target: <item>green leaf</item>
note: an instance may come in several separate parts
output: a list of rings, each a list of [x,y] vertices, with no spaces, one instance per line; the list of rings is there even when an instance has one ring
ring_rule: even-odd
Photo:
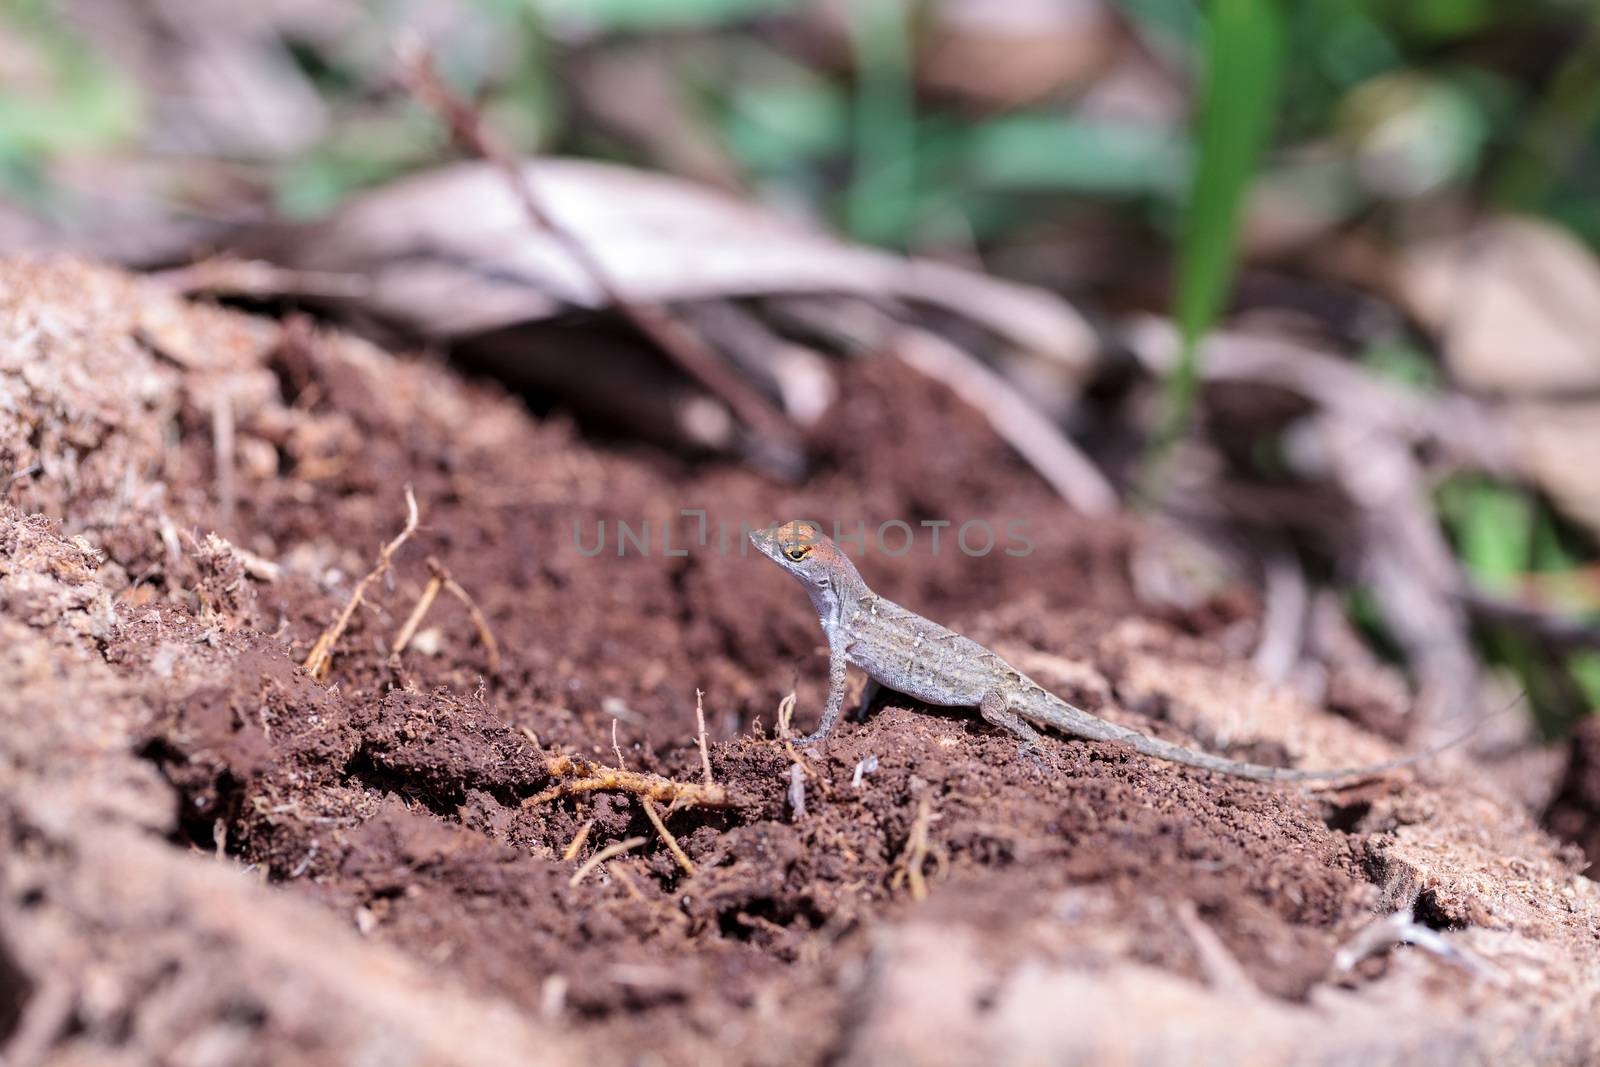
[[[1283,51],[1284,29],[1276,0],[1213,0],[1205,33],[1199,128],[1199,150],[1186,226],[1179,253],[1175,312],[1183,344],[1179,362],[1167,383],[1162,421],[1155,440],[1152,466],[1159,466],[1164,454],[1187,427],[1198,388],[1198,344],[1221,312],[1235,273],[1235,250],[1243,204],[1273,117]]]
[[[1567,663],[1569,671],[1588,704],[1590,713],[1600,712],[1600,652],[1592,651],[1582,651],[1569,656]]]
[[[907,0],[859,0],[849,7],[857,74],[855,159],[846,212],[849,233],[860,240],[888,245],[904,245],[913,214],[916,183],[916,140],[911,31]]]
[[[833,87],[819,80],[753,84],[731,95],[720,125],[729,146],[744,166],[759,172],[787,172],[840,151],[846,146],[849,123],[848,105]]]
[[[1493,591],[1506,591],[1514,587],[1530,568],[1535,527],[1535,512],[1532,500],[1525,490],[1474,478],[1457,478],[1444,483],[1439,490],[1439,507],[1454,538],[1458,555],[1477,584]]]
[[[1190,163],[1190,147],[1183,138],[1156,127],[1038,114],[1019,114],[988,121],[974,131],[970,144],[973,180],[979,185],[991,189],[1054,191],[1110,197],[1156,196],[1175,200],[1181,194]]]
[[[1192,0],[1116,0],[1116,6],[1145,34],[1155,36],[1169,42],[1186,43],[1195,39],[1201,32],[1201,22],[1197,7]]]
[[[9,50],[6,64],[0,64],[0,157],[26,165],[55,156],[102,151],[137,135],[143,120],[140,91],[124,73],[94,51],[50,5],[31,0],[16,0],[12,5],[0,4],[0,36],[5,36]]]
[[[540,15],[556,21],[573,21],[609,30],[642,31],[721,26],[797,6],[797,0],[539,0]]]

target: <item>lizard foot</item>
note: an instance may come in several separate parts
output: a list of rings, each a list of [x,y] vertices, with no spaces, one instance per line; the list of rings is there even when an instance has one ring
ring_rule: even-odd
[[[1005,729],[1019,738],[1018,755],[1049,775],[1057,770],[1053,762],[1044,750],[1043,738],[1028,722],[1008,707],[1004,694],[997,689],[985,694],[979,706],[980,714],[986,722]]]
[[[1040,747],[1030,742],[1025,741],[1018,744],[1017,750],[1018,758],[1026,761],[1042,773],[1046,778],[1057,774],[1059,769],[1052,757]]]

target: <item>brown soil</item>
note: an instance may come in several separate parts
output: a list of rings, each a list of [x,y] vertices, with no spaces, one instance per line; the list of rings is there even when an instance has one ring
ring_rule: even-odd
[[[791,754],[771,737],[780,698],[798,688],[798,726],[812,723],[827,671],[815,618],[793,581],[753,553],[660,552],[660,523],[691,507],[737,525],[791,517],[1025,520],[1031,556],[869,552],[860,565],[878,590],[997,647],[1041,681],[1110,719],[1241,758],[1344,765],[1392,755],[1389,744],[1254,678],[1236,649],[1254,614],[1247,594],[1183,618],[1150,618],[1125,579],[1136,522],[1092,523],[1070,515],[957,398],[886,358],[844,366],[842,400],[811,435],[816,476],[787,489],[741,469],[586,441],[559,420],[538,421],[494,388],[333,335],[173,302],[143,283],[78,264],[0,266],[0,478],[14,470],[0,515],[0,685],[11,694],[0,745],[0,837],[9,853],[0,900],[0,1046],[16,1057],[194,1063],[377,1062],[964,1062],[982,1057],[1254,1062],[1585,1061],[1594,1057],[1600,899],[1575,858],[1460,763],[1319,793],[1220,779],[1099,745],[1055,738],[1047,773],[969,713],[930,709],[891,694],[807,756],[803,815],[791,804]],[[666,816],[696,873],[681,869],[634,797],[604,792],[525,804],[551,785],[544,760],[557,752],[696,781],[696,689],[704,692],[713,773],[737,803]],[[414,488],[422,523],[339,640],[327,684],[297,666],[404,519],[403,487]],[[1334,950],[1392,909],[1408,909],[1481,965],[1400,948],[1337,974]],[[495,672],[463,604],[441,596],[397,665],[388,652],[429,577],[432,556],[481,607],[501,651]],[[906,857],[920,811],[927,812],[926,900],[914,894]],[[616,520],[652,520],[652,551],[616,554]],[[570,882],[583,860],[632,836],[646,843]],[[574,545],[602,521],[611,540],[592,558]]]

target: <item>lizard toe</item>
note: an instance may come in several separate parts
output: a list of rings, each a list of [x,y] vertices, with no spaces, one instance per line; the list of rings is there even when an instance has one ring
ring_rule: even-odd
[[[1044,776],[1049,777],[1059,772],[1059,768],[1051,756],[1036,744],[1030,741],[1025,741],[1018,744],[1018,757],[1027,762],[1040,771]]]

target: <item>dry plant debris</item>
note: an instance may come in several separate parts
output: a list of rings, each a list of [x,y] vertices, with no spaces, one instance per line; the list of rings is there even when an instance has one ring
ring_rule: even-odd
[[[926,866],[931,859],[934,865],[934,877],[940,876],[947,866],[946,853],[938,843],[931,840],[930,834],[933,815],[930,803],[924,796],[918,800],[917,811],[903,851],[890,878],[890,888],[897,890],[903,885],[908,888],[912,899],[920,902],[928,897]]]
[[[331,666],[334,646],[347,627],[353,614],[361,604],[369,586],[387,572],[394,555],[416,531],[418,522],[418,509],[414,493],[408,485],[405,491],[407,514],[405,525],[399,533],[381,548],[377,564],[357,583],[337,617],[320,635],[302,664],[307,673],[319,681],[326,680]]]
[[[430,54],[419,40],[408,39],[401,48],[401,77],[419,100],[443,116],[456,139],[467,149],[491,164],[501,173],[533,229],[552,238],[615,308],[695,380],[728,405],[755,436],[751,444],[755,456],[794,472],[801,461],[796,432],[778,410],[748,382],[733,372],[699,335],[663,307],[638,301],[621,286],[578,234],[548,209],[527,174],[484,123],[481,115],[445,84],[436,71]]]
[[[548,775],[559,780],[557,785],[523,801],[523,806],[536,806],[566,796],[603,791],[629,793],[649,800],[666,803],[672,808],[696,807],[719,808],[732,806],[733,801],[727,790],[720,785],[688,782],[678,782],[653,774],[606,767],[579,757],[562,755],[545,758],[544,769]]]
[[[652,800],[647,797],[641,797],[640,802],[647,816],[677,862],[687,875],[694,876],[696,868],[668,828],[661,813]]]
[[[572,887],[578,886],[595,868],[616,857],[646,844],[646,837],[632,837],[619,842],[615,842],[598,851],[581,865],[572,875],[568,884]]]
[[[463,604],[473,622],[480,642],[485,648],[490,674],[497,672],[500,666],[499,646],[485,617],[474,599],[450,576],[449,572],[437,558],[430,556],[427,562],[431,574],[416,604],[395,637],[390,658],[391,665],[398,666],[402,655],[441,590],[448,592]]]

